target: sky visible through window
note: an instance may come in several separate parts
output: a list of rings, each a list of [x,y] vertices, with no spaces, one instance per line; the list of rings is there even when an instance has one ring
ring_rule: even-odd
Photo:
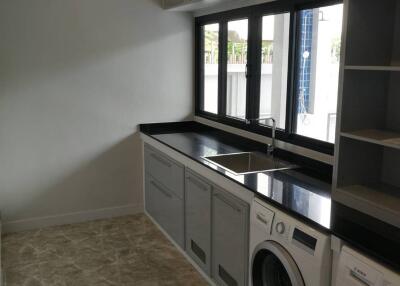
[[[218,81],[219,39],[219,24],[211,24],[209,25],[205,25],[203,29],[204,45],[204,87],[204,105],[203,109],[208,112],[216,114],[218,113]]]

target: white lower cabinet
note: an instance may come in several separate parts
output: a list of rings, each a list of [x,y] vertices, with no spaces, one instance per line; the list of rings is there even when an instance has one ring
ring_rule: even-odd
[[[212,185],[197,175],[190,171],[186,171],[185,186],[185,210],[186,250],[189,256],[209,275],[211,274],[211,209]]]
[[[145,207],[147,212],[189,256],[217,285],[226,286],[247,286],[249,205],[235,196],[210,182],[206,179],[176,162],[167,156],[145,145]],[[184,186],[183,197],[180,191],[181,186]],[[175,180],[171,181],[170,177],[174,176]],[[184,176],[179,175],[182,169]]]
[[[249,208],[248,204],[240,200],[223,190],[216,188],[213,195],[212,210],[213,215],[212,220],[212,247],[213,251],[212,272],[214,279],[218,285],[229,286],[245,286],[247,283],[248,242]]]

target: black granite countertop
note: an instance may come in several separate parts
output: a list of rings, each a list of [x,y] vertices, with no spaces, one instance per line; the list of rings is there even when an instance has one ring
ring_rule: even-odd
[[[194,122],[180,122],[182,123],[150,124],[141,124],[141,131],[162,143],[224,176],[253,192],[258,197],[284,211],[289,213],[307,223],[324,231],[330,231],[331,199],[330,195],[331,189],[331,166],[320,163],[282,150],[276,150],[276,156],[299,165],[297,169],[240,175],[236,175],[207,161],[202,157],[214,155],[250,151],[260,151],[265,152],[266,145]]]

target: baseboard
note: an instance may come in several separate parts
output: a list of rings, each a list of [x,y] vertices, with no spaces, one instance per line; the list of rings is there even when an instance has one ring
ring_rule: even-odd
[[[186,259],[186,260],[190,262],[193,266],[200,274],[209,284],[211,286],[217,286],[213,280],[199,267],[196,263],[185,251],[185,250],[180,247],[172,238],[158,223],[145,209],[144,212],[149,218],[164,235],[178,250]]]
[[[20,231],[36,229],[45,227],[89,221],[94,220],[134,214],[138,213],[143,212],[143,204],[130,204],[132,205],[127,205],[93,210],[78,212],[64,214],[52,216],[40,217],[14,221],[3,222],[3,233],[18,232]]]

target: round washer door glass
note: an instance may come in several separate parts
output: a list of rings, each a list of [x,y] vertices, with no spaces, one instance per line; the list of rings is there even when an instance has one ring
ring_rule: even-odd
[[[266,241],[257,247],[254,253],[252,267],[252,276],[253,286],[305,286],[299,270],[296,264],[292,258],[283,247],[276,243],[271,241]]]

